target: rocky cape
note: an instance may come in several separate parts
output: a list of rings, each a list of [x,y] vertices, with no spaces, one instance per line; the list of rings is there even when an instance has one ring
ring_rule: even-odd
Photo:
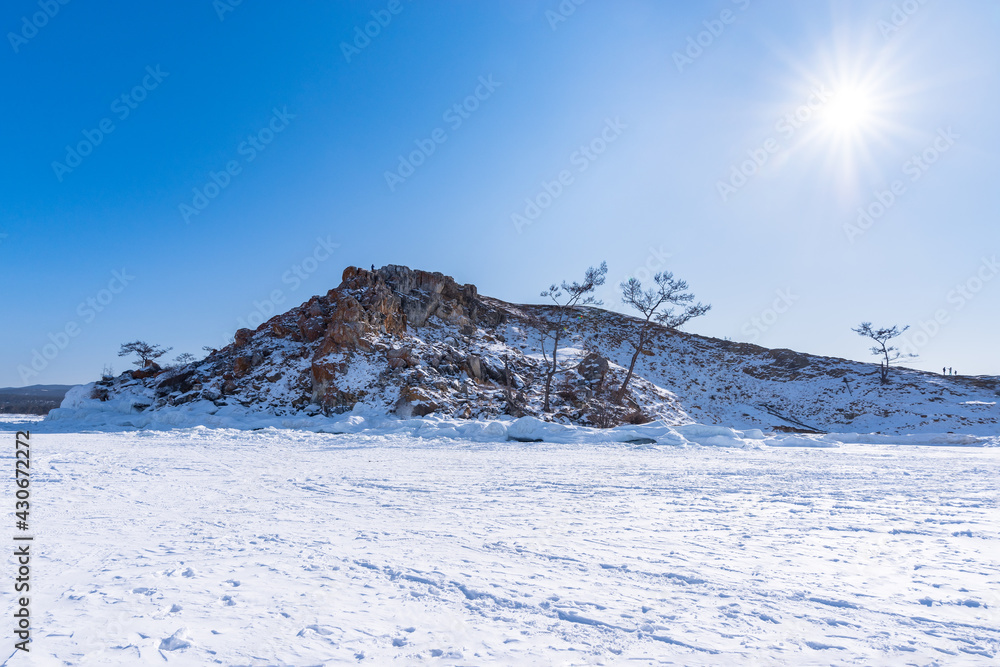
[[[234,409],[277,416],[302,417],[347,413],[479,419],[532,416],[551,422],[603,427],[659,421],[669,425],[710,424],[775,432],[934,433],[1000,434],[1000,377],[947,377],[904,368],[893,368],[889,385],[880,384],[878,365],[730,342],[661,328],[645,355],[641,355],[626,398],[619,405],[612,398],[624,377],[633,350],[629,342],[642,322],[629,316],[592,307],[575,308],[566,325],[559,354],[561,369],[555,378],[550,412],[542,413],[544,382],[543,336],[557,313],[551,306],[512,304],[480,295],[474,285],[460,285],[446,275],[390,265],[374,271],[347,267],[340,286],[270,319],[255,330],[239,329],[232,343],[201,360],[180,367],[162,368],[154,364],[73,390],[52,417],[67,420],[75,411],[98,410],[148,414],[196,404],[206,413]]]

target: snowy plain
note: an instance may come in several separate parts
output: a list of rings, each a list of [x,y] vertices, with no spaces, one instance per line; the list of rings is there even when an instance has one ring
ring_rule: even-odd
[[[13,655],[10,665],[179,664],[265,665],[406,664],[452,665],[995,664],[1000,654],[1000,449],[981,439],[922,439],[915,445],[853,442],[760,438],[761,434],[688,429],[688,437],[660,426],[656,443],[600,440],[584,431],[541,433],[539,425],[503,426],[550,441],[520,442],[492,437],[465,437],[444,423],[336,434],[274,428],[252,431],[207,427],[72,432],[66,423],[0,420],[0,436],[13,444],[14,430],[32,429],[34,642],[30,656]],[[12,606],[10,587],[3,586],[3,605]]]

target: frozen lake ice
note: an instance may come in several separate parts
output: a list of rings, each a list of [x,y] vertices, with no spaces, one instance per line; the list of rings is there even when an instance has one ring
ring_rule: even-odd
[[[631,664],[994,664],[1000,649],[1000,448],[847,444],[833,448],[733,448],[620,444],[480,443],[404,435],[335,435],[271,429],[256,432],[197,428],[176,431],[33,434],[33,641],[31,655],[14,655],[15,664],[209,664],[242,665],[413,664]],[[13,441],[13,425],[6,423],[1,436]],[[4,586],[4,605],[12,605],[10,586]]]

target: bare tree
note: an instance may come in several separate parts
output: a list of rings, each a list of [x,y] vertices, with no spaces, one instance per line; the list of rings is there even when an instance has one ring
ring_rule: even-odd
[[[134,354],[139,358],[132,362],[140,368],[145,367],[156,359],[162,357],[173,348],[163,348],[158,345],[151,345],[144,341],[137,340],[132,342],[121,345],[118,356],[125,357]]]
[[[671,272],[661,272],[654,276],[655,288],[643,289],[640,281],[634,277],[620,284],[623,303],[639,311],[644,317],[635,338],[629,342],[635,348],[626,377],[615,396],[615,402],[620,404],[624,398],[638,358],[656,334],[659,325],[671,329],[676,329],[695,317],[702,316],[711,309],[711,305],[691,304],[695,296],[687,291],[690,287],[686,281],[675,279]],[[662,310],[667,304],[684,307],[678,312],[672,307]]]
[[[874,328],[870,322],[863,322],[856,328],[851,328],[855,333],[875,341],[876,345],[870,348],[871,354],[882,358],[880,362],[880,380],[882,384],[888,384],[889,365],[905,358],[911,358],[917,356],[913,354],[902,354],[897,347],[891,345],[890,341],[902,335],[910,326],[905,326],[900,330],[897,325],[886,328]]]
[[[547,320],[543,328],[542,351],[546,366],[543,412],[549,412],[552,381],[559,368],[557,356],[560,341],[566,320],[571,310],[580,305],[601,305],[602,302],[594,297],[593,292],[606,281],[607,264],[603,260],[599,268],[589,267],[586,271],[583,283],[574,282],[570,284],[564,281],[558,286],[554,283],[541,293],[542,298],[550,298],[556,306],[556,316],[554,320]],[[549,337],[553,338],[553,347],[551,357],[545,352],[545,340]]]
[[[181,366],[186,365],[196,360],[195,355],[186,352],[179,355],[175,358],[173,363],[177,366]]]
[[[504,353],[504,369],[503,373],[504,385],[504,396],[506,403],[506,409],[508,414],[514,417],[521,417],[525,415],[524,407],[523,394],[515,394],[513,382],[513,373],[509,359],[509,355]]]

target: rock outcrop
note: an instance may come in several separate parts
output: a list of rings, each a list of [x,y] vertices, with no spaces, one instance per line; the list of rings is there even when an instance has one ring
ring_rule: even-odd
[[[204,361],[165,372],[159,368],[131,372],[131,376],[101,383],[104,397],[109,387],[137,380],[147,381],[154,394],[153,409],[201,398],[223,405],[231,401],[280,412],[308,411],[330,413],[349,411],[362,402],[408,414],[422,415],[454,407],[471,416],[470,402],[479,394],[466,385],[503,381],[504,375],[474,350],[469,337],[504,324],[506,313],[480,299],[474,285],[462,285],[445,275],[392,265],[373,271],[349,266],[344,272],[341,285],[261,324],[256,330],[239,329],[230,345],[209,355]],[[432,343],[418,331],[427,327],[431,332]]]
[[[392,265],[373,271],[349,266],[339,286],[267,321],[254,330],[238,329],[231,344],[200,361],[177,368],[149,367],[94,384],[93,400],[111,400],[120,395],[141,396],[133,402],[135,409],[157,410],[202,401],[283,415],[335,414],[360,409],[410,416],[439,415],[464,418],[534,415],[561,422],[603,426],[660,419],[673,423],[702,422],[742,427],[874,431],[891,416],[913,432],[998,424],[995,396],[1000,390],[997,378],[944,378],[906,369],[894,369],[892,386],[880,385],[877,366],[696,336],[663,328],[644,352],[623,401],[613,400],[630,360],[638,319],[584,306],[567,321],[560,353],[561,368],[553,380],[551,411],[542,414],[544,379],[552,341],[544,336],[554,315],[552,307],[516,305],[479,295],[475,285],[462,285],[446,275]]]

